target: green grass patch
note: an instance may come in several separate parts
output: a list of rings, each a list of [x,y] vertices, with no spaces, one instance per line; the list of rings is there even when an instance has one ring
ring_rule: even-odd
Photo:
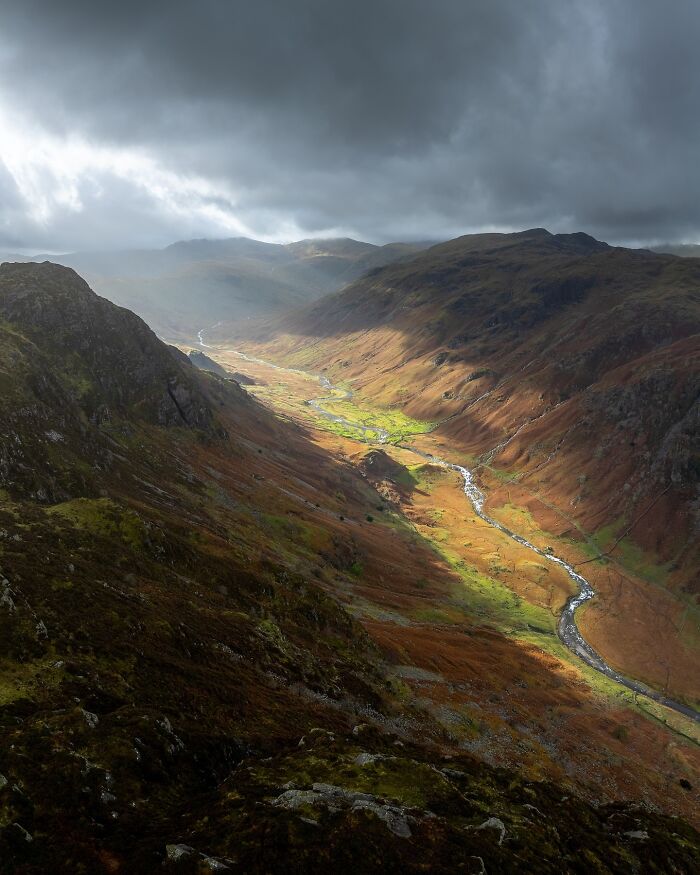
[[[521,472],[516,470],[497,468],[490,465],[486,465],[485,468],[499,483],[506,483],[514,480]]]
[[[38,692],[45,693],[47,687],[57,685],[64,677],[64,669],[54,662],[46,659],[40,661],[23,663],[9,660],[0,662],[0,706],[24,699],[33,699]]]
[[[603,553],[614,548],[609,558],[617,562],[635,575],[656,585],[665,586],[670,572],[672,563],[658,563],[652,554],[644,550],[628,536],[624,537],[619,543],[615,545],[617,538],[625,531],[629,524],[625,518],[621,517],[611,523],[599,529],[591,535],[592,546],[586,551],[593,556],[597,556],[596,551]]]
[[[381,409],[360,407],[352,401],[344,400],[329,400],[321,405],[325,411],[335,416],[339,416],[351,423],[364,428],[383,430],[388,433],[387,442],[397,444],[411,435],[430,432],[436,423],[417,420],[396,409]],[[344,425],[328,421],[332,425]]]
[[[94,499],[80,498],[56,505],[46,510],[48,514],[62,517],[78,528],[113,539],[117,539],[135,549],[143,547],[148,542],[148,528],[146,524],[136,512],[121,507],[107,498]]]
[[[341,423],[334,422],[323,417],[314,418],[314,425],[325,430],[337,435],[361,442],[367,441],[368,437],[368,433],[359,428],[354,428]]]
[[[470,613],[487,620],[502,631],[533,634],[540,638],[550,639],[556,636],[556,619],[547,609],[530,603],[511,590],[504,584],[494,578],[482,573],[462,560],[449,562],[461,578],[461,585],[453,589],[453,598],[455,602],[465,607]]]

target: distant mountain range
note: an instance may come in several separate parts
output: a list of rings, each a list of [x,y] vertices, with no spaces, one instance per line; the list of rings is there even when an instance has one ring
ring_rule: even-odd
[[[341,288],[369,270],[410,257],[426,247],[427,243],[395,243],[379,246],[346,238],[307,240],[285,245],[267,243],[246,238],[192,240],[175,243],[163,249],[68,253],[63,255],[41,254],[34,256],[2,255],[0,260],[24,262],[50,261],[75,269],[100,294],[140,315],[161,335],[170,338],[191,338],[201,328],[220,320],[240,322],[277,313],[303,304]]]

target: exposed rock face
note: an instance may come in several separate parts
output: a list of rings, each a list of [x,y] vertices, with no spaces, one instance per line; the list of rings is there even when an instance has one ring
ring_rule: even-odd
[[[334,785],[323,783],[314,783],[311,790],[288,789],[271,804],[292,810],[321,806],[332,812],[336,812],[346,809],[353,811],[368,811],[384,823],[389,831],[399,837],[410,838],[411,832],[409,823],[410,817],[406,810],[398,806],[385,803],[370,794],[350,791]]]
[[[212,428],[212,413],[193,379],[139,317],[94,294],[85,282],[73,270],[46,262],[41,264],[3,264],[0,268],[0,319],[12,326],[24,336],[60,358],[59,368],[65,370],[79,384],[73,394],[89,418],[104,404],[121,413],[136,412],[139,417],[164,425],[181,425],[206,429]]]
[[[189,358],[193,365],[198,368],[205,371],[211,372],[223,377],[228,376],[228,372],[219,364],[204,353],[198,350],[191,350],[189,353]]]
[[[114,458],[108,435],[110,429],[128,430],[141,425],[195,429],[210,437],[224,434],[212,413],[212,407],[192,368],[172,353],[136,315],[96,296],[74,271],[48,263],[38,264],[3,264],[0,268],[0,487],[18,490],[41,501],[62,500],[77,494],[92,494],[98,487],[99,471],[110,468]],[[57,463],[58,454],[50,450],[53,445],[82,463],[71,466]]]

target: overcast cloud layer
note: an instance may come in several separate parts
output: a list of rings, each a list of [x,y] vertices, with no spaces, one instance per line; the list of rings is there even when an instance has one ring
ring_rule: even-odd
[[[544,226],[556,231],[585,230],[613,243],[700,239],[700,3],[692,0],[340,0],[150,0],[110,2],[67,0],[0,0],[0,247],[54,250],[162,245],[184,237],[245,235],[277,240],[341,233],[372,240],[444,238],[471,231]]]

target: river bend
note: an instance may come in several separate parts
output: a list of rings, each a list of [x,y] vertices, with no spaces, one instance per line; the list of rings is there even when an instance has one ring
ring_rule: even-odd
[[[475,513],[485,522],[519,544],[529,549],[545,560],[559,565],[576,585],[578,592],[569,598],[561,613],[557,626],[558,637],[567,648],[592,668],[630,690],[700,723],[700,713],[689,706],[676,701],[638,681],[624,676],[608,665],[601,655],[584,639],[577,625],[575,615],[580,606],[594,597],[596,593],[589,581],[575,570],[571,564],[550,552],[541,549],[488,515],[484,510],[485,496],[475,483],[472,472],[467,468],[423,452],[409,445],[401,445],[407,450],[436,465],[458,472],[462,480],[462,488]],[[291,369],[233,350],[229,351],[249,362],[263,365],[281,371],[317,379],[322,387],[332,394],[307,402],[309,406],[326,419],[360,431],[368,439],[384,444],[388,438],[388,432],[384,429],[367,427],[338,416],[324,409],[322,403],[352,399],[353,391],[334,386],[325,376],[314,375],[299,369]],[[198,332],[199,344],[205,348],[211,348],[202,340],[203,329]]]

